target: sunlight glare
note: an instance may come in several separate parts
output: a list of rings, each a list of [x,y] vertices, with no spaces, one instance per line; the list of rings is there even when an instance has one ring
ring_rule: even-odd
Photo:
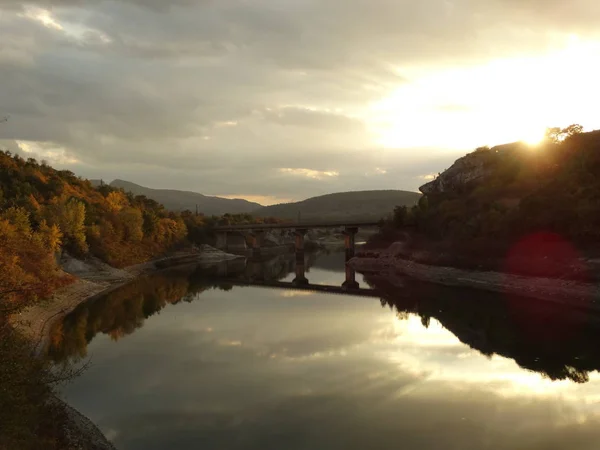
[[[447,70],[417,77],[412,83],[401,86],[389,96],[371,105],[368,123],[369,129],[379,144],[389,148],[404,148],[434,146],[439,148],[468,150],[485,145],[495,145],[519,141],[534,145],[540,143],[547,127],[562,126],[579,123],[587,129],[593,129],[597,119],[594,107],[600,100],[600,92],[595,87],[600,76],[600,66],[595,63],[600,58],[600,42],[569,39],[565,48],[557,50],[545,56],[496,60],[483,65]]]

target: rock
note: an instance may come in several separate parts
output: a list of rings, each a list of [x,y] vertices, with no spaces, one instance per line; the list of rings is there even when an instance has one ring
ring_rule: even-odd
[[[213,262],[226,261],[234,259],[241,258],[241,256],[224,252],[224,251],[217,249],[208,245],[202,245],[200,248],[201,252],[198,257],[199,262]]]
[[[498,159],[509,157],[515,152],[523,151],[525,144],[521,143],[514,143],[490,148],[481,148],[459,159],[449,168],[434,180],[418,188],[424,195],[438,194],[449,192],[459,192],[468,185],[481,183],[492,174],[497,166],[495,163]]]
[[[63,410],[65,414],[65,421],[63,428],[66,438],[69,443],[69,450],[117,450],[93,422],[66,403],[58,398],[54,398],[52,402]]]
[[[77,259],[71,256],[67,253],[63,252],[60,262],[61,268],[66,272],[77,277],[87,279],[101,279],[106,281],[112,279],[127,279],[132,278],[132,275],[128,272],[124,270],[115,268],[105,263],[94,257],[89,257],[84,260]]]

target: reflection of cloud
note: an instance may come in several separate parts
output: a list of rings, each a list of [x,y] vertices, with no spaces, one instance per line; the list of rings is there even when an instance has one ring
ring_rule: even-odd
[[[119,436],[119,432],[116,430],[111,428],[104,431],[105,438],[106,437],[109,441],[113,441]]]
[[[322,307],[316,308],[314,302],[282,302],[280,294],[266,289],[248,289],[246,295],[223,301],[218,292],[206,291],[203,301],[154,317],[152,333],[139,333],[136,338],[119,341],[120,364],[108,365],[105,361],[114,361],[115,348],[108,340],[96,340],[94,352],[99,363],[79,380],[79,392],[68,398],[77,398],[83,412],[101,419],[102,430],[121,430],[114,444],[121,448],[252,448],[252,443],[275,448],[284,440],[290,441],[308,429],[318,429],[319,433],[302,434],[304,446],[314,448],[327,441],[329,449],[367,448],[375,442],[382,448],[395,448],[400,435],[406,448],[442,448],[449,441],[457,448],[485,448],[490,435],[499,442],[493,448],[549,448],[552,442],[558,448],[593,449],[600,434],[593,403],[598,397],[598,378],[591,378],[589,385],[542,383],[546,391],[537,389],[539,376],[519,369],[513,361],[497,357],[490,360],[460,342],[433,318],[426,330],[415,314],[400,322],[389,309],[381,309],[377,301],[313,294]],[[440,424],[435,433],[423,433],[423,424]],[[209,336],[202,332],[214,327],[214,334]],[[277,434],[273,434],[273,423],[277,423]],[[340,440],[339,429],[347,430]],[[195,325],[181,328],[181,322]],[[112,377],[105,376],[109,366]],[[109,396],[119,401],[105,401]]]
[[[219,345],[229,347],[240,347],[244,344],[242,342],[238,340],[233,340],[221,339],[217,341]]]
[[[428,329],[423,327],[419,316],[412,314],[405,320],[391,318],[392,324],[385,324],[380,328],[373,331],[370,341],[379,345],[378,356],[389,361],[402,371],[421,377],[425,376],[429,382],[446,382],[488,389],[498,395],[517,397],[524,395],[552,396],[559,394],[563,397],[572,391],[573,402],[577,400],[577,386],[568,380],[554,381],[544,378],[542,374],[524,370],[512,359],[496,355],[490,358],[483,355],[478,351],[467,347],[437,321],[432,319]]]
[[[312,296],[316,293],[310,291],[294,290],[285,290],[287,291],[283,291],[280,295],[285,298],[302,297]]]

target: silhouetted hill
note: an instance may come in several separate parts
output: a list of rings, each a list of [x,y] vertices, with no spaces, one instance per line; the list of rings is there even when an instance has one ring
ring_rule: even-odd
[[[121,188],[136,195],[143,195],[164,205],[166,209],[174,211],[181,211],[186,210],[195,211],[197,205],[200,212],[208,216],[213,215],[248,213],[258,208],[262,208],[262,205],[241,199],[227,199],[218,197],[206,196],[195,192],[185,191],[147,188],[124,180],[116,179],[110,183],[110,187]]]
[[[274,205],[265,207],[255,210],[252,214],[259,217],[277,217],[283,219],[297,219],[300,212],[301,220],[321,219],[326,220],[372,220],[377,220],[386,216],[397,206],[414,206],[422,195],[418,193],[396,190],[379,190],[377,191],[361,191],[330,194],[311,198],[300,202]]]

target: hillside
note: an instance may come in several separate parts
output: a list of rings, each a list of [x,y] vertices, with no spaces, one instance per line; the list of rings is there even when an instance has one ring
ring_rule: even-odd
[[[115,267],[124,267],[140,263],[191,244],[202,244],[213,240],[213,227],[218,224],[247,224],[259,221],[278,222],[274,218],[256,219],[246,213],[205,217],[186,212],[180,214],[166,209],[153,199],[124,192],[116,187],[83,179],[66,170],[57,170],[32,158],[26,159],[0,150],[0,320],[2,310],[14,310],[23,303],[46,297],[59,287],[74,281],[58,267],[58,257],[65,251],[72,255],[83,259],[93,257]]]
[[[216,215],[249,213],[258,208],[262,207],[262,205],[241,199],[227,199],[218,197],[206,196],[202,194],[188,191],[171,190],[161,189],[153,189],[138,185],[127,181],[117,179],[110,183],[110,187],[121,188],[135,195],[143,195],[160,203],[168,210],[175,211],[182,211],[187,210],[195,212],[197,206],[200,213],[209,216]]]
[[[555,276],[568,272],[577,278],[590,268],[590,262],[580,268],[579,255],[597,255],[600,248],[597,244],[600,231],[600,131],[581,133],[581,127],[575,125],[564,129],[549,129],[545,140],[535,148],[519,142],[491,148],[483,147],[459,159],[436,179],[420,188],[424,195],[415,208],[396,208],[392,228],[411,231],[413,244],[420,255],[427,246],[430,254],[440,255],[444,252],[450,255],[471,258],[496,257],[498,261],[493,269],[529,274]],[[455,265],[454,260],[442,263]]]
[[[343,220],[347,219],[354,220],[378,220],[386,216],[397,206],[407,205],[412,206],[420,199],[421,193],[395,190],[380,190],[378,191],[363,191],[336,193],[310,198],[304,201],[263,207],[254,211],[253,215],[260,217],[277,217],[283,219],[297,220],[299,212],[302,221],[315,219],[324,220]]]

